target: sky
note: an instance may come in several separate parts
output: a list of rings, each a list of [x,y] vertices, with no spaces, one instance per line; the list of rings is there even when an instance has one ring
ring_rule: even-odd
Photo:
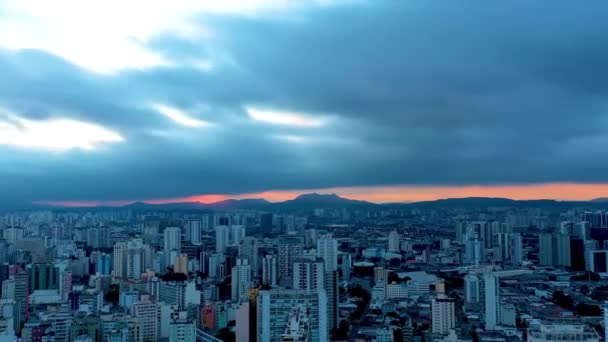
[[[588,0],[584,6],[571,1],[488,1],[298,0],[150,1],[4,0],[0,2],[0,204],[28,202],[83,204],[198,201],[207,202],[229,198],[263,197],[275,202],[313,191],[378,202],[396,202],[475,196],[582,200],[608,196],[608,102],[608,63],[608,24],[605,19],[608,1]]]

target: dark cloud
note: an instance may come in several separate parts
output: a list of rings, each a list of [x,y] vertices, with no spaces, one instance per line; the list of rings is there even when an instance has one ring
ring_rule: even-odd
[[[375,1],[363,4],[299,11],[291,17],[205,17],[200,20],[214,28],[212,40],[186,41],[164,36],[150,43],[153,48],[180,62],[183,66],[121,73],[110,77],[92,74],[41,52],[0,53],[0,106],[39,120],[55,114],[104,125],[122,133],[128,141],[92,151],[49,153],[0,147],[0,197],[33,200],[65,200],[166,198],[208,193],[242,193],[273,189],[295,189],[343,186],[406,184],[485,184],[565,181],[582,182],[606,182],[608,163],[601,153],[608,145],[606,112],[608,28],[604,17],[608,3],[592,0],[583,5],[562,1],[515,2]],[[318,128],[278,127],[249,120],[243,108],[248,104],[329,117],[329,125]],[[150,103],[163,103],[186,110],[192,116],[214,123],[212,127],[192,129],[179,126],[152,110]],[[214,62],[212,70],[202,71],[191,64],[195,59]],[[279,140],[279,136],[298,136],[308,139],[306,144]]]

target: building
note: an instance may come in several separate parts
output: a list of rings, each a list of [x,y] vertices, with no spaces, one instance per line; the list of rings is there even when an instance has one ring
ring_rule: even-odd
[[[547,266],[569,267],[571,265],[570,234],[554,233],[539,233],[539,253],[540,265]]]
[[[431,302],[432,322],[432,333],[444,335],[448,333],[450,330],[455,328],[456,321],[455,310],[455,302],[453,299],[443,298],[433,298]]]
[[[528,342],[566,341],[593,342],[600,342],[600,337],[596,331],[587,325],[577,324],[550,324],[534,323],[528,328],[527,339]]]
[[[278,282],[278,278],[277,259],[276,255],[270,254],[264,256],[262,260],[262,284],[264,284],[272,286],[276,286]]]
[[[197,219],[190,219],[186,222],[185,229],[186,235],[186,240],[190,242],[191,244],[196,245],[201,245],[202,227],[201,220]]]
[[[338,264],[337,256],[338,249],[337,240],[333,239],[331,235],[327,235],[320,238],[317,242],[317,256],[323,259],[324,263],[325,269],[328,272],[336,271]]]
[[[474,274],[467,274],[464,279],[465,301],[466,304],[475,304],[480,303],[480,281],[478,276]]]
[[[307,290],[312,291],[324,288],[324,265],[323,260],[318,259],[314,260],[306,259],[296,259],[293,264],[293,288],[296,289]]]
[[[148,245],[143,243],[143,239],[130,239],[132,240],[117,242],[114,247],[113,258],[113,269],[112,273],[114,277],[126,279],[140,279],[143,272],[151,266],[152,256],[152,251]]]
[[[257,315],[258,335],[261,341],[280,341],[290,326],[290,320],[293,316],[293,310],[296,309],[306,316],[307,320],[309,336],[309,341],[314,342],[324,342],[329,341],[329,329],[327,323],[327,300],[325,290],[314,291],[310,291],[290,289],[273,289],[269,290],[260,291],[257,302]]]
[[[238,258],[236,265],[232,268],[231,275],[231,299],[236,302],[243,302],[248,300],[248,293],[251,286],[251,267],[248,262],[248,258]]]
[[[279,239],[278,244],[278,275],[279,281],[282,279],[291,277],[293,272],[293,261],[297,258],[302,256],[303,245],[301,239],[296,237],[287,237]]]
[[[219,225],[215,227],[216,233],[216,253],[224,253],[226,249],[230,242],[230,230],[228,226],[224,225]]]
[[[251,340],[250,337],[251,324],[250,319],[250,304],[248,301],[240,304],[236,311],[236,315],[235,336],[237,342],[247,342]]]
[[[257,239],[249,236],[244,236],[241,240],[239,244],[239,256],[242,257],[247,258],[252,271],[252,276],[256,279],[259,275],[259,271],[261,267],[259,263],[259,243]]]
[[[174,251],[181,252],[181,229],[178,227],[167,227],[164,232],[164,252],[170,251]]]
[[[143,297],[139,302],[134,304],[132,308],[133,315],[137,320],[141,327],[143,339],[143,341],[157,341],[158,337],[159,337],[160,327],[158,318],[160,317],[160,306],[156,303],[151,302],[146,296],[141,296]]]
[[[500,285],[499,278],[495,275],[490,273],[484,275],[484,283],[485,325],[485,330],[495,330],[499,324],[500,312]]]
[[[59,279],[58,270],[56,266],[52,264],[48,263],[36,263],[27,266],[27,270],[29,274],[29,287],[30,293],[36,290],[40,290],[59,289]]]
[[[177,318],[170,323],[169,328],[169,341],[174,342],[196,342],[196,329],[195,325],[193,321],[188,319],[186,312],[182,311]]]
[[[388,251],[391,252],[395,253],[399,253],[400,249],[400,234],[396,231],[391,231],[388,236]]]
[[[339,292],[340,288],[339,279],[339,271],[334,271],[332,272],[325,272],[324,277],[324,281],[325,283],[324,287],[326,292],[327,297],[328,327],[330,331],[333,329],[338,328],[339,322]]]

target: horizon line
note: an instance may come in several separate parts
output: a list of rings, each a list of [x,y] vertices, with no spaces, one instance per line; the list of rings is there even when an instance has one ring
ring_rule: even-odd
[[[424,185],[370,186],[338,187],[319,189],[285,190],[272,190],[252,193],[232,194],[208,194],[159,199],[115,200],[82,200],[34,201],[30,203],[66,207],[120,207],[140,202],[148,204],[198,203],[207,205],[216,204],[228,200],[263,199],[272,203],[282,202],[294,199],[300,195],[314,193],[323,195],[334,194],[346,199],[364,201],[376,204],[405,203],[424,202],[445,199],[470,198],[503,198],[513,200],[546,200],[580,202],[591,201],[599,198],[608,197],[608,183],[533,183],[531,184],[487,185],[466,185],[458,186]]]

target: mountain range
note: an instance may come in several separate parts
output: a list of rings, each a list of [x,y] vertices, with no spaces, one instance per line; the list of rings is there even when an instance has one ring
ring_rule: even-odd
[[[118,209],[149,210],[199,210],[244,209],[281,211],[294,210],[311,210],[315,208],[335,209],[340,208],[356,209],[389,208],[414,208],[425,209],[458,208],[470,209],[494,207],[506,207],[521,208],[530,207],[548,209],[564,210],[575,207],[582,207],[592,209],[608,208],[608,198],[600,198],[588,201],[561,201],[545,199],[533,200],[516,200],[505,198],[472,197],[464,198],[451,198],[417,202],[385,203],[380,204],[371,202],[344,198],[334,194],[326,194],[310,193],[301,195],[293,199],[280,202],[270,202],[262,198],[242,199],[230,199],[213,203],[187,202],[159,204],[154,204],[143,202],[136,202],[120,207],[78,207],[82,209],[107,209],[111,208]],[[68,209],[60,206],[37,206],[37,209]]]

